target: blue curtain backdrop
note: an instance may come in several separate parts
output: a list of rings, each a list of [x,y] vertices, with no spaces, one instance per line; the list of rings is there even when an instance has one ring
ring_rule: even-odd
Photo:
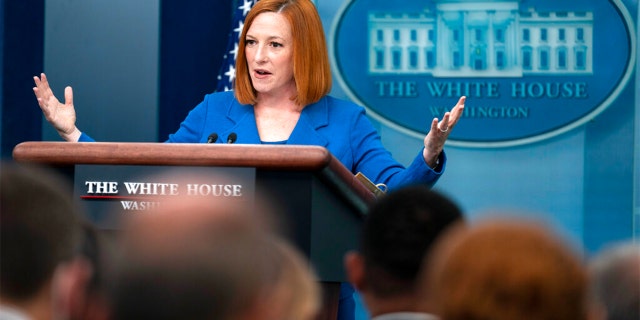
[[[33,84],[32,76],[40,73],[43,68],[44,0],[24,1],[10,1],[0,0],[0,119],[1,123],[0,132],[0,152],[3,158],[10,158],[14,146],[25,140],[41,140],[41,116],[38,108],[33,108],[34,99],[32,90]]]
[[[3,104],[4,97],[3,92],[3,76],[2,74],[4,70],[3,66],[4,64],[4,23],[0,23],[0,125],[2,124]],[[4,0],[0,0],[0,20],[5,21],[4,12]],[[0,155],[4,157],[4,155],[2,152],[3,148],[1,143],[3,134],[2,130],[0,130]]]
[[[205,94],[216,91],[218,69],[223,63],[223,57],[227,49],[227,43],[229,36],[229,29],[231,25],[233,1],[197,1],[163,0],[161,4],[161,20],[159,99],[158,110],[159,114],[158,137],[160,141],[166,140],[168,135],[176,131],[180,123],[186,116],[188,112],[202,100]]]

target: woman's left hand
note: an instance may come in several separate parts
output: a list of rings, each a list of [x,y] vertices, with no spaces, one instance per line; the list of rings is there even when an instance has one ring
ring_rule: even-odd
[[[436,168],[438,158],[444,147],[444,145],[450,133],[462,115],[466,98],[467,97],[461,96],[458,101],[451,111],[445,113],[441,121],[439,121],[437,117],[432,120],[430,131],[426,136],[424,140],[424,146],[423,155],[426,163],[432,168]]]

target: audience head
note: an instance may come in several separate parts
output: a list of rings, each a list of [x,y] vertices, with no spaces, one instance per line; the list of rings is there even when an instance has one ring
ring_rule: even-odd
[[[293,69],[297,92],[297,96],[291,98],[301,107],[316,102],[331,91],[331,71],[322,23],[315,6],[310,0],[261,0],[255,4],[245,19],[244,28],[240,37],[238,53],[236,60],[236,77],[234,85],[234,90],[237,100],[244,104],[255,104],[257,97],[256,93],[252,85],[248,67],[248,63],[245,52],[246,40],[247,33],[256,17],[262,13],[271,12],[283,15],[289,24],[293,43]]]
[[[58,281],[59,294],[55,305],[59,308],[57,312],[63,319],[74,320],[105,320],[110,319],[110,311],[106,287],[107,275],[110,270],[114,252],[113,237],[108,231],[100,230],[86,221],[83,225],[83,240],[78,252],[69,266],[67,274]]]
[[[77,207],[73,204],[71,188],[68,181],[45,169],[4,162],[0,164],[0,242],[2,247],[0,251],[0,300],[3,305],[10,305],[20,309],[39,297],[46,296],[50,298],[54,276],[66,262],[71,260],[79,246],[81,237],[81,219]]]
[[[222,233],[209,236],[209,242],[201,238],[180,250],[156,251],[152,254],[130,251],[124,255],[115,275],[113,291],[113,313],[115,319],[220,319],[224,320],[241,319],[311,319],[318,308],[318,289],[309,267],[300,255],[288,244],[271,235],[248,233]]]
[[[359,252],[349,252],[345,258],[345,266],[350,280],[357,290],[361,292],[368,307],[373,315],[376,315],[378,306],[374,299],[388,302],[397,297],[413,298],[416,288],[416,282],[425,254],[447,228],[464,220],[461,211],[457,205],[445,196],[424,186],[408,186],[385,195],[376,202],[370,210],[363,227]],[[405,305],[400,308],[410,308]],[[414,300],[409,300],[410,305]]]
[[[220,319],[224,320],[245,319],[311,319],[319,307],[317,283],[314,274],[304,257],[291,245],[277,236],[262,217],[262,211],[253,209],[245,203],[208,197],[171,197],[154,211],[129,219],[123,229],[120,240],[121,251],[117,258],[112,278],[111,297],[114,319]]]
[[[543,225],[532,221],[509,219],[488,219],[466,228],[456,228],[446,234],[430,256],[428,271],[422,281],[426,290],[424,301],[433,312],[444,320],[472,320],[479,319],[512,320],[534,319],[539,320],[586,319],[588,309],[586,295],[588,282],[586,271],[579,257],[565,241]]]
[[[270,317],[261,317],[268,312],[257,309],[258,313],[250,318],[252,319],[271,319],[275,320],[286,319],[293,319],[308,320],[315,319],[320,310],[320,289],[317,277],[311,268],[307,259],[293,246],[288,242],[279,237],[272,237],[276,268],[279,269],[273,283],[273,289],[268,288],[267,293],[262,301],[262,306],[268,310],[275,308]]]
[[[126,246],[123,248],[139,250],[144,253],[151,253],[155,250],[169,250],[176,246],[185,246],[196,237],[208,237],[210,233],[221,232],[229,233],[236,232],[280,232],[282,227],[274,211],[275,207],[266,199],[258,194],[250,198],[243,198],[194,194],[190,195],[180,191],[178,195],[169,195],[157,197],[157,201],[161,205],[141,214],[129,214],[126,219],[122,219],[122,229],[119,233],[119,237]],[[235,183],[233,177],[223,173],[198,171],[185,171],[178,169],[172,169],[155,174],[142,180],[172,183],[182,186],[189,184],[206,185],[226,185]]]
[[[617,244],[605,249],[592,258],[589,263],[589,267],[592,278],[592,293],[596,303],[605,314],[605,319],[612,320],[635,320],[640,319],[640,244],[631,242]]]

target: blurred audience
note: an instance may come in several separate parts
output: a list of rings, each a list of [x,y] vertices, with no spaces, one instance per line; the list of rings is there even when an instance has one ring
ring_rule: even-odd
[[[72,200],[71,187],[66,180],[45,169],[16,164],[9,162],[1,162],[0,168],[0,319],[52,319],[62,317],[55,311],[62,311],[54,304],[61,296],[59,282],[73,277],[73,271],[77,266],[73,259],[81,243],[82,236],[81,217]]]
[[[436,241],[442,232],[452,225],[463,221],[461,210],[448,198],[424,186],[409,186],[397,190],[381,198],[371,208],[363,227],[359,252],[349,252],[345,257],[345,267],[349,280],[360,294],[367,309],[373,319],[434,319],[430,314],[419,312],[416,280],[422,264],[427,262],[423,260],[424,255]]]
[[[281,236],[281,225],[274,215],[276,209],[264,198],[256,197],[255,202],[207,196],[173,196],[164,198],[155,210],[129,216],[112,240],[85,221],[73,202],[71,187],[66,180],[45,169],[3,162],[0,168],[0,320],[42,319],[91,320],[130,319],[315,320],[321,312],[321,289],[312,266],[297,248]],[[467,225],[459,206],[445,195],[423,186],[407,186],[383,196],[371,208],[363,226],[359,250],[347,253],[344,260],[347,277],[360,294],[371,317],[377,320],[409,319],[414,320],[533,320],[596,319],[623,320],[640,319],[640,245],[636,243],[619,244],[599,253],[589,261],[588,269],[575,249],[545,224],[517,218],[489,218]],[[185,176],[178,171],[165,177],[177,182],[204,182],[225,177]]]
[[[589,262],[589,268],[592,278],[592,293],[597,305],[603,313],[603,318],[609,320],[636,320],[640,319],[640,244],[629,241],[613,245],[596,254]]]
[[[463,227],[456,228],[444,235],[430,256],[428,270],[422,280],[425,290],[424,304],[426,309],[434,311],[442,320],[528,320],[573,320],[586,319],[594,314],[590,312],[587,298],[588,278],[583,262],[573,248],[546,226],[532,221],[493,218],[482,221],[467,228]]]

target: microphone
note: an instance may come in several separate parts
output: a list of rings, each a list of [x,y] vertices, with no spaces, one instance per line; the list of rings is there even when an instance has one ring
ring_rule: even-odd
[[[215,133],[212,133],[208,136],[207,143],[214,143],[216,142],[218,138],[218,134],[214,132]]]
[[[232,144],[236,141],[237,137],[237,134],[233,132],[229,134],[227,141],[228,144]]]

